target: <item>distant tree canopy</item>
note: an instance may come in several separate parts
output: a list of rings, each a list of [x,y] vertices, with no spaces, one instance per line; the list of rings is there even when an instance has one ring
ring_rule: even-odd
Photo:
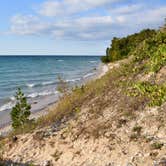
[[[130,55],[135,48],[136,47],[143,41],[146,39],[153,38],[151,37],[155,36],[156,32],[155,30],[147,29],[146,30],[142,30],[140,33],[136,33],[132,35],[126,36],[128,37],[118,38],[115,37],[112,39],[112,43],[110,47],[106,49],[106,56],[104,56],[101,58],[102,62],[106,63],[111,62],[122,59]]]

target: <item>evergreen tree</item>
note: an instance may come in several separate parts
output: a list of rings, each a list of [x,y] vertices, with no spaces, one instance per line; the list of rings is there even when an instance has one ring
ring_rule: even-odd
[[[109,56],[109,48],[107,48],[106,51],[106,56]]]
[[[16,97],[15,95],[16,100],[16,104],[12,109],[11,113],[12,127],[15,129],[19,128],[23,128],[25,124],[30,120],[28,119],[31,113],[30,111],[31,107],[31,105],[27,103],[27,100],[24,94],[19,87],[17,92],[16,93]]]

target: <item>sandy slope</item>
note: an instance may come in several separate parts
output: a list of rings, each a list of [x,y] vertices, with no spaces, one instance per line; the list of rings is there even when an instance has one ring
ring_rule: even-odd
[[[14,161],[23,163],[32,161],[35,165],[46,166],[46,165],[63,166],[154,166],[166,166],[166,161],[164,158],[166,154],[166,102],[160,107],[153,107],[155,108],[146,107],[142,111],[142,101],[131,100],[122,94],[120,89],[115,89],[113,88],[96,98],[94,98],[87,103],[82,105],[81,111],[75,116],[66,121],[62,118],[61,125],[53,124],[49,127],[38,130],[28,134],[18,136],[18,140],[14,142],[9,139],[6,140],[5,151],[3,154],[3,158],[7,159],[11,159]],[[119,68],[119,63],[109,65],[110,70],[115,67]],[[154,148],[153,144],[162,144],[161,148]],[[129,109],[133,109],[133,114],[127,114]],[[123,106],[125,113],[119,109]],[[137,127],[136,131],[132,130]]]

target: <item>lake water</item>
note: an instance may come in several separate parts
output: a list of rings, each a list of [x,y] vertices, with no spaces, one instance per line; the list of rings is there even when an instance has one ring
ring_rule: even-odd
[[[41,108],[46,104],[48,104],[54,100],[58,96],[59,92],[57,90],[58,78],[59,76],[71,85],[76,85],[82,82],[87,79],[95,76],[100,63],[100,57],[94,56],[1,56],[0,59],[0,111],[5,111],[11,109],[15,102],[15,98],[14,97],[16,90],[20,87],[27,97],[30,103],[35,102],[41,102]]]

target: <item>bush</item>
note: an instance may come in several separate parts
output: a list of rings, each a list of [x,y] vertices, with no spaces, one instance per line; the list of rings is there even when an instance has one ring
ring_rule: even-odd
[[[161,106],[166,100],[166,85],[159,85],[151,84],[147,82],[137,82],[139,83],[134,83],[132,88],[131,91],[130,93],[129,91],[129,95],[134,96],[144,96],[148,98],[149,100],[149,105],[152,106]]]
[[[104,63],[109,63],[110,61],[109,56],[103,56],[102,58],[101,56],[101,61]]]
[[[20,128],[24,128],[25,124],[30,120],[28,119],[31,113],[30,111],[31,107],[32,106],[28,104],[27,101],[26,97],[25,97],[20,88],[19,87],[17,92],[16,93],[16,97],[15,95],[16,100],[16,104],[12,109],[11,114],[12,126],[15,130]]]

